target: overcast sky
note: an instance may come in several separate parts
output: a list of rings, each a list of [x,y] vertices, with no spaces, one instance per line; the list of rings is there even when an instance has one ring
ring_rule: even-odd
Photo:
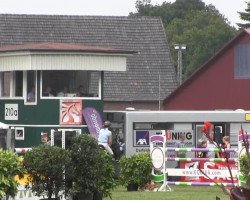
[[[99,15],[122,16],[127,16],[131,12],[136,12],[135,5],[136,0],[0,0],[0,13],[3,14],[53,14],[76,15]],[[247,6],[245,2],[247,0],[202,0],[207,4],[212,4],[234,25],[238,22],[242,22],[237,12],[238,11],[244,11]],[[151,0],[152,4],[161,4],[165,0]],[[173,2],[176,0],[166,0],[166,2]]]

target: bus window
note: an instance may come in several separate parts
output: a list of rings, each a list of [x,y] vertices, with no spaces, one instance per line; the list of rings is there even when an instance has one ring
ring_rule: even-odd
[[[222,139],[225,135],[226,129],[226,124],[220,123],[213,123],[214,125],[214,141],[218,143],[218,144],[222,144]],[[207,138],[201,131],[201,130],[203,126],[203,124],[197,124],[195,125],[196,129],[195,127],[196,133],[196,144],[197,148],[199,144],[202,140],[207,140]]]
[[[222,139],[225,135],[225,124],[214,124],[214,138],[215,142],[219,143],[217,144],[222,144]]]

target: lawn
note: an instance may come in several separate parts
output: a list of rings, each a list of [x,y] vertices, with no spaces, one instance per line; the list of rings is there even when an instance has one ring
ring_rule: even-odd
[[[126,188],[119,186],[112,193],[112,200],[166,200],[215,200],[217,195],[222,200],[228,200],[229,198],[230,197],[224,194],[223,193],[219,187],[208,187],[202,186],[204,187],[190,186],[171,186],[172,191],[168,192],[146,192],[142,191],[134,192],[128,192],[127,193]],[[105,200],[111,200],[110,198],[105,198]]]

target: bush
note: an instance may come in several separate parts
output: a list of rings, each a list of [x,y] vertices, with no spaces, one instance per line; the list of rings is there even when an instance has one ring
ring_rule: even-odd
[[[70,173],[66,175],[72,180],[72,188],[74,193],[81,193],[88,194],[97,192],[101,192],[105,196],[111,196],[111,189],[115,186],[114,181],[114,160],[110,154],[103,150],[99,147],[96,140],[89,135],[84,134],[76,137],[72,139],[72,144],[69,148],[70,153],[72,161],[71,166],[72,169],[68,170]]]
[[[152,170],[152,164],[151,159],[149,153],[138,153],[128,157],[123,156],[120,160],[119,162],[120,170],[120,174],[119,179],[121,184],[127,187],[130,184],[138,184],[138,185],[141,189],[151,180],[152,176],[151,172]]]
[[[244,181],[246,182],[245,185],[246,188],[249,189],[250,189],[250,169],[249,158],[246,153],[242,155],[241,155],[239,159],[240,169],[240,171],[244,177]]]
[[[18,176],[22,177],[24,170],[20,161],[19,160],[18,156],[14,153],[8,150],[4,150],[0,149],[0,198],[1,198],[7,195],[7,196],[11,196],[13,197],[16,195],[18,187],[18,183],[14,180],[15,175],[20,175]]]
[[[68,152],[64,149],[54,146],[44,144],[40,145],[25,153],[24,158],[24,166],[29,176],[28,177],[29,181],[31,181],[31,186],[27,185],[27,187],[31,187],[32,192],[39,196],[46,195],[50,200],[53,194],[57,199],[59,191],[63,190],[65,185],[64,172],[65,174],[65,166],[69,165],[70,161],[70,157]]]

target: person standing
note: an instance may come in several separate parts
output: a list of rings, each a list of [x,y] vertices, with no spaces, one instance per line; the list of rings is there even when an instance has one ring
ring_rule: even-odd
[[[207,143],[207,148],[218,148],[218,146],[216,142],[214,140],[214,125],[212,123],[208,122],[204,122],[204,125],[202,129],[202,134],[203,132],[208,140]],[[218,153],[214,154],[216,153],[212,150],[207,153],[207,157],[210,158],[215,158],[215,154],[216,155],[218,159],[218,155],[219,157]]]
[[[229,139],[230,141],[229,136],[224,136],[222,140],[223,144],[221,146],[222,149],[225,150],[231,148],[231,146],[229,141]],[[230,157],[230,153],[228,152],[221,152],[219,155],[220,158],[224,158],[228,157],[229,158]]]
[[[108,152],[112,155],[113,155],[113,152],[111,148],[110,147],[112,143],[112,132],[108,129],[112,126],[111,125],[110,121],[105,121],[102,129],[100,130],[98,138],[98,145],[102,145],[107,151]]]
[[[214,140],[214,134],[211,132],[208,139],[207,144],[207,148],[216,148],[217,147],[216,144]],[[218,153],[214,154],[216,153],[214,151],[210,151],[207,153],[207,157],[210,158],[215,158],[215,154],[216,156],[217,154]]]
[[[197,153],[197,157],[200,158],[206,158],[207,156],[207,152],[206,152],[201,151]],[[207,141],[206,140],[202,140],[200,143],[199,148],[207,148]]]

